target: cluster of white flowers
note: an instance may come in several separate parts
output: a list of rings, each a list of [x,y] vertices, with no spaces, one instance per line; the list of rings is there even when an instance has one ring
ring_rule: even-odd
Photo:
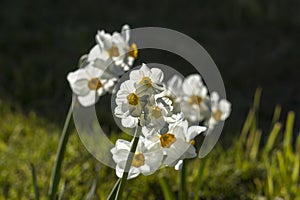
[[[231,110],[231,104],[226,100],[220,98],[217,92],[212,92],[209,96],[208,91],[199,74],[192,74],[185,78],[175,75],[167,81],[164,80],[164,74],[162,70],[158,68],[150,68],[144,64],[138,69],[132,70],[129,75],[129,79],[121,83],[120,87],[116,94],[114,115],[120,119],[122,127],[139,130],[138,136],[139,140],[130,166],[128,178],[133,178],[137,176],[141,173],[145,175],[151,174],[163,166],[171,166],[179,170],[184,159],[196,157],[195,137],[204,132],[209,133],[220,121],[224,121],[229,115]],[[115,91],[115,85],[123,74],[128,71],[137,57],[138,51],[136,44],[129,44],[130,34],[128,25],[124,25],[121,33],[115,32],[112,34],[105,33],[103,30],[98,32],[96,36],[96,45],[92,48],[79,69],[68,74],[67,78],[74,94],[76,94],[78,100],[81,105],[85,107],[94,105],[101,96],[108,92]],[[112,156],[116,164],[116,173],[118,177],[122,177],[134,139],[130,142],[125,140],[119,139],[111,150]]]
[[[96,34],[96,44],[90,51],[82,65],[78,70],[69,73],[67,77],[72,90],[77,95],[79,103],[83,106],[89,106],[93,105],[97,102],[98,98],[108,92],[111,92],[120,76],[124,75],[124,72],[128,71],[137,57],[138,51],[135,43],[129,44],[130,34],[128,25],[123,25],[121,33],[115,32],[111,35],[102,30]]]
[[[122,83],[116,95],[116,107],[114,111],[115,116],[121,119],[122,126],[129,128],[141,128],[137,150],[134,154],[128,177],[133,178],[137,176],[141,173],[145,175],[151,174],[163,166],[171,166],[179,170],[183,159],[196,157],[195,141],[195,137],[208,129],[204,126],[199,126],[199,122],[206,120],[206,124],[212,127],[221,120],[225,120],[228,116],[230,112],[230,103],[224,99],[220,101],[216,92],[212,92],[211,110],[210,107],[209,98],[207,89],[201,79],[200,75],[190,75],[186,79],[182,80],[179,76],[175,75],[164,84],[164,72],[157,68],[150,68],[143,64],[141,68],[130,72],[129,79]],[[116,143],[115,147],[111,149],[116,166],[116,172],[118,177],[122,177],[133,140],[130,142],[125,140],[119,139]],[[210,112],[213,112],[210,119]]]

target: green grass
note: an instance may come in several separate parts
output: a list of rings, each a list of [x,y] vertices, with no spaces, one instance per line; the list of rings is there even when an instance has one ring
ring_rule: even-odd
[[[260,91],[258,90],[253,106],[250,110],[239,136],[233,139],[230,147],[225,149],[219,145],[203,160],[195,159],[187,161],[187,189],[190,199],[273,199],[278,196],[287,199],[300,199],[300,185],[299,181],[300,161],[300,135],[293,142],[293,125],[295,116],[293,112],[289,113],[285,123],[278,121],[282,112],[278,105],[275,109],[273,119],[270,119],[271,127],[270,132],[262,132],[259,128],[259,120],[258,116]],[[32,113],[24,115],[20,110],[13,110],[2,102],[0,104],[0,199],[33,199],[37,196],[46,200],[50,177],[60,133],[60,127],[45,120]],[[60,196],[65,199],[106,199],[114,185],[117,179],[113,170],[102,165],[98,162],[87,152],[73,129],[67,147],[62,169],[62,176],[59,188]],[[131,199],[174,199],[178,194],[178,172],[170,168],[163,168],[153,175],[147,177],[142,176],[127,182],[124,195]],[[112,141],[116,140],[118,134],[112,133]],[[266,141],[261,140],[266,137]]]

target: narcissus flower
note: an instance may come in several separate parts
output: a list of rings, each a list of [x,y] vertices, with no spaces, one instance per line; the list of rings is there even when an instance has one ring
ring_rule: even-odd
[[[99,97],[103,95],[107,92],[111,91],[116,81],[116,78],[109,76],[105,77],[105,73],[103,71],[91,66],[91,65],[86,66],[86,67],[79,69],[74,72],[70,72],[67,77],[67,79],[73,92],[77,95],[78,100],[82,106],[86,106],[84,107],[90,106],[96,103]]]
[[[133,81],[131,80],[127,80],[120,85],[120,89],[118,91],[116,95],[116,102],[117,106],[114,111],[116,116],[120,118],[121,118],[121,122],[124,127],[131,128],[137,126],[138,120],[142,113],[144,107],[147,102],[147,97],[145,94],[144,96],[140,95],[137,90]]]
[[[163,91],[162,84],[163,78],[164,80],[164,75],[162,71],[160,69],[156,68],[148,68],[146,64],[142,64],[142,66],[140,69],[131,71],[130,76],[130,80],[134,81],[135,83],[136,89],[137,87],[140,92],[140,93],[151,94],[156,94],[162,91]]]
[[[93,47],[89,53],[88,58],[88,62],[98,62],[97,66],[101,67],[104,66],[108,66],[109,70],[114,71],[112,72],[118,73],[122,72],[129,70],[133,63],[133,62],[137,57],[138,51],[137,47],[135,43],[129,45],[130,33],[130,29],[128,25],[123,25],[121,33],[115,32],[111,35],[112,34],[107,33],[103,30],[99,31],[96,36],[96,40],[97,44]]]
[[[181,109],[185,116],[187,120],[192,123],[197,123],[205,118],[208,114],[209,110],[207,105],[206,104],[208,97],[207,92],[208,92],[206,87],[202,81],[201,76],[197,74],[195,74],[188,76],[184,81],[182,86],[183,90],[183,101],[181,105]]]
[[[206,130],[207,128],[203,126],[192,126],[188,127],[188,122],[185,120],[170,125],[167,132],[163,134],[157,134],[152,137],[147,138],[154,143],[159,143],[165,155],[165,158],[163,162],[166,166],[176,166],[177,162],[183,159],[191,158],[196,157],[196,150],[193,145],[195,144],[194,138],[198,135]],[[146,131],[145,129],[142,131]]]
[[[213,126],[212,127],[218,123],[219,121],[223,121],[227,119],[230,114],[231,110],[231,103],[225,99],[220,99],[219,94],[216,92],[212,92],[210,96],[211,102],[211,113],[212,111],[211,117],[209,120],[209,126]]]
[[[152,174],[160,168],[163,158],[163,152],[158,144],[154,145],[150,142],[148,146],[144,138],[140,137],[138,145],[132,161],[131,166],[129,172],[128,179],[135,178],[141,173],[144,175],[148,175]],[[115,147],[110,150],[113,156],[113,159],[116,164],[116,174],[119,178],[123,178],[122,177],[126,164],[132,143],[126,140],[119,139],[116,143]]]

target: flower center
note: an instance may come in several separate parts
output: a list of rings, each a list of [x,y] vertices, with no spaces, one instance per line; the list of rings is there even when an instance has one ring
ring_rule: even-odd
[[[213,117],[217,122],[220,121],[222,114],[223,113],[219,110],[217,110],[213,113],[212,117],[213,115]]]
[[[155,118],[157,119],[158,118],[162,116],[161,110],[162,111],[158,106],[155,106],[152,110],[151,115]]]
[[[195,140],[190,140],[189,143],[190,144],[194,146],[195,144]]]
[[[133,57],[135,60],[138,56],[138,51],[137,46],[134,42],[129,48],[129,53],[128,51],[129,56]]]
[[[91,78],[88,82],[88,86],[90,90],[97,90],[103,86],[99,78]]]
[[[143,154],[141,153],[136,153],[133,158],[132,163],[131,165],[135,167],[139,167],[144,165],[145,163],[145,158]]]
[[[175,101],[174,97],[173,97],[169,95],[166,95],[168,96],[164,96],[171,101],[171,105],[173,106]]]
[[[193,95],[189,97],[191,98],[188,99],[189,104],[194,105],[194,104],[199,105],[201,104],[202,100],[203,99],[199,96],[197,95]]]
[[[119,51],[117,46],[116,45],[112,45],[110,49],[108,49],[109,56],[112,57],[118,57],[119,55]]]
[[[161,146],[165,148],[169,148],[176,140],[176,138],[173,134],[169,133],[167,133],[160,136],[160,138]]]
[[[137,105],[139,100],[139,97],[134,93],[132,93],[128,95],[127,98],[129,104],[132,105]]]
[[[148,77],[143,77],[141,81],[140,80],[140,84],[143,84],[147,86],[147,87],[151,87],[152,85],[152,80]]]

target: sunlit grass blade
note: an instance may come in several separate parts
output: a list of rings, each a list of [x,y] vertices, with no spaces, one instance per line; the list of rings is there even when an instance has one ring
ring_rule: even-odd
[[[272,121],[271,127],[273,127],[275,123],[277,123],[279,121],[281,113],[281,109],[282,110],[280,105],[276,105],[274,111]]]
[[[93,181],[93,183],[89,192],[87,196],[86,200],[92,200],[94,197],[96,191],[97,185],[97,179],[96,177]]]
[[[297,184],[297,183],[299,179],[300,163],[300,154],[297,154],[295,158],[293,169],[292,176],[292,181],[295,183],[293,184]]]
[[[264,145],[264,150],[263,150],[266,155],[273,149],[276,139],[280,131],[282,126],[279,122],[275,123],[271,132],[269,135],[268,139],[265,146]]]
[[[250,158],[253,160],[255,160],[257,156],[259,149],[260,142],[262,133],[260,130],[257,130],[256,134],[255,134],[253,143],[250,153]]]
[[[284,157],[282,152],[278,150],[276,153],[277,161],[278,161],[279,171],[283,182],[286,181],[286,166],[284,161]]]
[[[161,177],[157,180],[159,180],[159,183],[163,193],[164,197],[165,200],[173,200],[177,198],[174,195],[174,194],[171,189],[170,185],[166,179],[165,177]]]
[[[65,189],[66,185],[66,181],[64,181],[62,185],[58,200],[63,200],[64,198]]]
[[[254,119],[255,116],[253,110],[250,110],[247,117],[242,129],[240,137],[240,142],[238,143],[242,144],[246,141],[247,135],[252,125],[252,123]]]
[[[292,143],[293,129],[295,116],[294,112],[290,111],[288,114],[287,120],[286,123],[286,128],[283,141],[283,149],[285,153],[285,155],[287,155],[289,159],[291,158],[292,148]]]
[[[116,194],[121,180],[120,177],[116,182],[113,188],[107,198],[107,200],[111,200],[115,199]]]
[[[300,134],[299,132],[296,140],[296,154],[300,154]]]
[[[34,166],[32,162],[30,165],[30,167],[32,176],[32,180],[34,188],[35,195],[35,199],[38,200],[40,199],[40,195],[39,188],[37,182],[35,167]]]
[[[49,189],[48,193],[49,197],[50,200],[52,200],[56,199],[57,193],[58,188],[61,175],[61,168],[64,156],[64,154],[69,137],[70,133],[68,130],[69,124],[72,117],[73,105],[74,101],[72,99],[72,102],[68,112],[67,116],[60,139],[58,148],[54,165],[51,177]]]

